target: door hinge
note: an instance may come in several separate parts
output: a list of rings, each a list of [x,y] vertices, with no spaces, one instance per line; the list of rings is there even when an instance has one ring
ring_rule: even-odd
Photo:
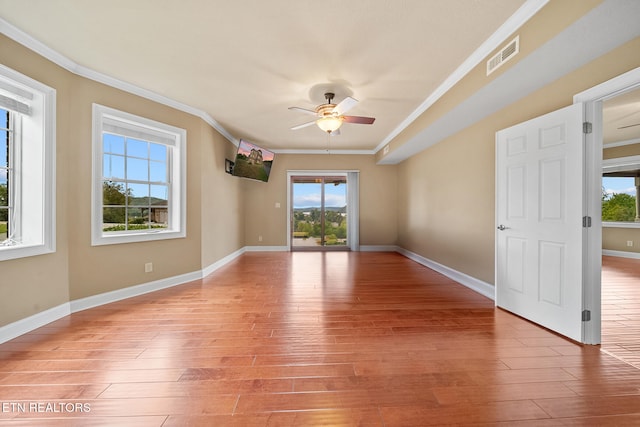
[[[590,122],[583,122],[583,133],[587,134],[591,134],[592,132],[592,123]]]
[[[591,319],[591,314],[590,310],[583,310],[582,313],[582,320],[583,322],[590,321]]]
[[[592,220],[590,216],[584,216],[582,220],[582,223],[584,228],[588,228],[592,226]]]

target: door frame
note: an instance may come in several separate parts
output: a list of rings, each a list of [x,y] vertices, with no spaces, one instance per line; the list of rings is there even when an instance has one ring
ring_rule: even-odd
[[[286,232],[287,250],[292,252],[291,237],[291,231],[292,194],[292,177],[297,176],[345,176],[347,179],[347,231],[347,250],[355,251],[359,251],[359,170],[287,170],[287,225]]]
[[[590,216],[592,220],[592,226],[584,229],[585,245],[583,249],[583,271],[584,275],[583,292],[583,310],[591,311],[591,320],[583,323],[583,344],[601,344],[601,282],[602,260],[601,182],[602,173],[603,127],[602,109],[603,101],[614,97],[630,90],[640,88],[640,67],[630,71],[577,94],[573,98],[574,103],[584,102],[584,121],[592,124],[592,131],[586,134],[584,139],[585,147],[585,204],[584,209],[585,215]]]

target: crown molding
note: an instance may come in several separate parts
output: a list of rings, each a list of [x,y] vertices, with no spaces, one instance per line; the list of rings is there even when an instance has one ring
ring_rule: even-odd
[[[547,4],[549,0],[527,0],[512,16],[459,66],[432,94],[380,143],[374,150],[375,153],[379,151],[396,137],[463,78],[502,43],[533,16],[543,7]]]
[[[609,143],[603,144],[603,148],[605,149],[618,147],[636,144],[640,144],[640,138],[636,138],[634,139],[628,140]]]
[[[272,151],[277,154],[293,154],[316,155],[375,155],[375,150],[342,150],[320,149],[272,149]]]
[[[63,55],[47,46],[38,40],[0,18],[0,32],[20,44],[68,71],[74,74],[147,99],[158,103],[195,116],[200,118],[211,126],[234,145],[238,145],[237,139],[232,135],[219,123],[204,111],[148,90],[88,68],[80,65]]]

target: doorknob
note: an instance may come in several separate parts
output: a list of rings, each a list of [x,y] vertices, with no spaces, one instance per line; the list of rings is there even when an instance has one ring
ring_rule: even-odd
[[[500,224],[497,228],[498,230],[503,231],[509,228],[510,227],[507,227],[502,224]]]

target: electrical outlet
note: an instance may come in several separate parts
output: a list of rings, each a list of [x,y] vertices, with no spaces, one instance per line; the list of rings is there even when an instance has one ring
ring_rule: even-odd
[[[280,208],[281,206],[280,202],[276,202],[275,204],[275,208]]]
[[[153,271],[153,263],[151,262],[147,262],[149,263],[145,263],[144,267],[145,269],[145,273],[148,273]]]
[[[627,247],[633,247],[633,241],[627,241]]]
[[[261,235],[258,237],[258,241],[261,242],[262,242],[263,238]]]

